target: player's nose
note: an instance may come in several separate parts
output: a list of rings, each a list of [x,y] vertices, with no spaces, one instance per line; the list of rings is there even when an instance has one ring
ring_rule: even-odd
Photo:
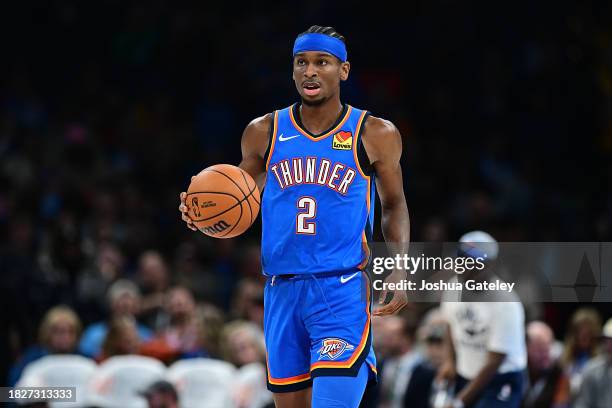
[[[304,72],[305,77],[311,78],[312,77],[317,75],[315,64],[307,64],[306,69]]]

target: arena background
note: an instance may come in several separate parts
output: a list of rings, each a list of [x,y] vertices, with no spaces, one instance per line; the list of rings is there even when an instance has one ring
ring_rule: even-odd
[[[145,251],[159,252],[170,277],[158,296],[172,284],[185,284],[222,324],[238,318],[260,322],[259,224],[235,240],[214,240],[186,229],[177,210],[179,192],[185,190],[191,176],[212,163],[239,163],[241,132],[251,119],[298,100],[291,77],[291,47],[295,36],[313,24],[333,26],[346,37],[352,74],[342,90],[343,100],[394,122],[402,133],[404,144],[402,164],[413,241],[453,241],[470,229],[484,229],[501,241],[612,241],[612,7],[608,1],[560,2],[508,1],[482,2],[410,1],[400,10],[379,2],[364,4],[315,1],[302,3],[126,1],[86,2],[61,0],[44,2],[12,2],[3,4],[0,19],[1,44],[0,80],[0,375],[7,384],[9,369],[38,339],[40,321],[49,309],[62,303],[75,309],[83,326],[110,318],[105,291],[118,278],[137,282],[145,297],[150,294],[140,260]],[[562,340],[571,314],[580,304],[548,304],[536,318],[546,319]],[[595,304],[603,321],[612,316],[609,304]],[[414,311],[405,311],[407,320],[419,321]],[[222,352],[211,346],[208,354],[221,357]]]

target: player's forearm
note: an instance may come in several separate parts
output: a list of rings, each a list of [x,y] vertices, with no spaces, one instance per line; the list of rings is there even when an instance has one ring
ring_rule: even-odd
[[[390,248],[389,249],[397,253],[407,253],[410,239],[410,223],[408,210],[405,201],[402,200],[395,203],[382,206],[381,219],[381,228],[385,241]]]
[[[389,253],[394,256],[397,254],[401,255],[408,254],[408,250],[410,235],[409,215],[405,201],[389,206],[383,205],[381,215],[381,228]],[[406,271],[396,270],[395,273],[401,274],[401,278],[405,278]]]

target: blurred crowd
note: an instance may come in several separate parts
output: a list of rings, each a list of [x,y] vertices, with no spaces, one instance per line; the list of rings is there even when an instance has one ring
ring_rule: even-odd
[[[185,402],[182,407],[210,406],[263,407],[272,402],[271,395],[266,389],[265,348],[263,334],[263,285],[259,279],[244,279],[238,283],[231,307],[227,313],[213,304],[196,300],[190,287],[170,283],[167,266],[159,253],[150,250],[140,257],[137,281],[119,279],[110,284],[102,299],[106,313],[101,320],[85,324],[79,315],[78,309],[65,305],[54,306],[45,313],[38,328],[36,341],[21,352],[9,370],[8,381],[9,386],[32,386],[70,384],[81,390],[78,406],[115,407],[138,407],[149,386],[167,391],[172,388],[175,396],[196,393],[200,398],[191,397],[191,402]],[[126,370],[135,367],[139,369],[126,377]],[[81,359],[66,360],[66,356],[77,356]],[[202,393],[207,401],[203,406]],[[196,382],[199,377],[205,384]],[[135,355],[145,359],[133,359]]]
[[[184,286],[171,286],[158,293],[142,295],[137,285],[127,280],[118,280],[110,286],[107,295],[110,311],[107,319],[84,326],[74,309],[64,305],[56,306],[46,312],[39,328],[38,341],[17,357],[10,370],[9,385],[30,386],[69,384],[77,387],[80,397],[77,407],[139,407],[145,399],[150,407],[217,407],[256,408],[273,407],[271,394],[266,388],[265,350],[261,318],[261,283],[255,280],[241,282],[231,320],[218,308],[210,304],[195,301],[192,292]],[[525,334],[527,364],[522,408],[597,408],[607,406],[612,388],[612,318],[604,324],[598,310],[582,306],[570,317],[564,338],[558,339],[545,321],[533,320],[526,323]],[[366,391],[361,407],[380,408],[444,408],[453,394],[452,385],[442,381],[440,375],[441,366],[449,357],[449,341],[446,318],[438,306],[429,304],[420,318],[412,307],[398,315],[374,318],[372,322],[373,340],[378,362],[379,384]]]
[[[331,24],[346,37],[352,69],[350,81],[343,85],[343,100],[395,122],[404,137],[403,170],[414,241],[455,240],[460,233],[476,227],[489,230],[501,241],[612,241],[612,8],[608,1],[567,2],[550,7],[543,2],[513,1],[477,5],[445,0],[411,2],[401,14],[388,7],[361,8],[316,1],[297,14],[288,4],[174,3],[165,0],[92,2],[62,0],[50,2],[10,2],[0,16],[5,43],[0,81],[0,275],[0,373],[10,385],[18,381],[25,367],[48,354],[77,353],[102,364],[115,356],[136,354],[156,359],[168,365],[190,358],[223,359],[239,368],[263,363],[261,332],[263,302],[258,223],[237,240],[213,240],[187,230],[178,216],[178,193],[185,189],[191,175],[210,164],[239,162],[241,130],[251,119],[297,100],[290,73],[290,51],[294,36],[312,24]],[[567,329],[572,335],[559,345],[542,322],[528,328],[543,350],[536,365],[558,368],[559,383],[569,383],[569,401],[576,396],[583,367],[597,354],[601,321],[588,311],[589,334],[581,334],[582,323],[565,324],[576,305],[553,305],[542,315],[558,337]],[[418,372],[430,373],[442,343],[426,329],[437,319],[421,310],[415,317],[380,319],[375,330],[392,332],[378,339],[382,362],[418,351],[426,360],[406,357]],[[415,386],[405,373],[400,384],[382,385],[380,397]],[[246,407],[249,391],[238,391],[237,400]]]
[[[521,407],[526,408],[596,408],[609,406],[612,378],[609,374],[612,366],[612,318],[603,327],[599,312],[590,308],[579,308],[570,318],[565,336],[561,339],[557,339],[549,325],[543,321],[533,320],[527,323],[525,336],[527,360],[526,378]],[[374,320],[375,345],[381,371],[381,381],[377,407],[439,408],[445,407],[451,392],[449,385],[441,383],[439,371],[448,354],[447,322],[439,309],[434,307],[427,312],[416,326],[411,319],[394,316]]]

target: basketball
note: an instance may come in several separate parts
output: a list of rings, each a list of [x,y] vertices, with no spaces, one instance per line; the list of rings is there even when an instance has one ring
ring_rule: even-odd
[[[204,169],[192,179],[187,191],[186,202],[188,213],[194,224],[202,233],[215,238],[230,238],[240,235],[250,227],[258,215],[260,204],[260,195],[257,185],[250,175],[238,167],[227,164],[219,164]]]

